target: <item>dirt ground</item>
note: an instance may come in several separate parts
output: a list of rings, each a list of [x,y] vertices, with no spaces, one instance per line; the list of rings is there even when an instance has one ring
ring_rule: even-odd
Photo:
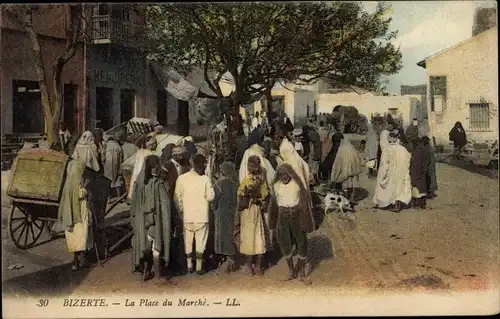
[[[443,163],[437,163],[438,197],[430,201],[426,210],[411,209],[396,213],[373,209],[371,201],[376,179],[369,179],[365,173],[361,177],[358,192],[357,218],[355,222],[343,220],[333,215],[324,216],[319,206],[315,215],[319,229],[309,235],[309,257],[312,285],[305,286],[301,281],[281,282],[288,270],[283,259],[267,270],[263,277],[250,277],[240,272],[229,274],[213,271],[201,276],[192,275],[172,278],[176,285],[141,281],[138,275],[131,273],[131,251],[125,251],[109,260],[104,265],[74,273],[70,269],[71,255],[66,251],[64,239],[50,240],[43,244],[25,251],[15,248],[8,237],[6,220],[10,210],[2,187],[2,261],[3,285],[5,293],[21,296],[29,295],[111,293],[115,294],[145,292],[184,292],[209,293],[226,292],[234,290],[257,291],[263,294],[278,294],[285,289],[303,288],[321,293],[343,293],[357,288],[378,293],[397,289],[410,290],[457,291],[473,290],[483,291],[499,286],[499,226],[498,179]],[[22,264],[24,268],[11,270],[7,267],[17,263]],[[6,185],[4,179],[6,174],[2,173],[2,186]]]

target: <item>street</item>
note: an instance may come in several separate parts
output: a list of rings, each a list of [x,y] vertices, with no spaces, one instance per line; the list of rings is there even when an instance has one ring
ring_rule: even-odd
[[[427,210],[410,209],[397,213],[372,209],[371,199],[375,181],[362,174],[360,178],[360,188],[357,192],[362,198],[357,206],[356,221],[352,223],[332,215],[322,216],[322,208],[318,207],[316,215],[319,228],[309,236],[309,259],[312,269],[312,289],[328,288],[338,292],[356,288],[378,291],[386,291],[390,289],[464,291],[473,290],[483,291],[498,286],[499,274],[499,245],[498,180],[448,164],[437,163],[438,197],[428,201]],[[139,275],[131,274],[131,255],[129,249],[113,258],[101,266],[72,274],[70,264],[72,257],[66,250],[64,239],[50,240],[45,233],[39,245],[25,251],[17,249],[8,237],[7,219],[10,209],[3,187],[2,198],[3,280],[4,292],[18,296],[85,294],[102,292],[127,293],[162,291],[225,292],[233,287],[245,290],[257,289],[263,293],[279,293],[281,288],[304,287],[300,281],[280,282],[287,272],[284,260],[265,272],[264,277],[249,277],[240,272],[229,274],[212,271],[200,277],[192,276],[177,277],[172,280],[178,285],[165,285],[141,281]],[[22,264],[21,269],[9,269],[9,265]],[[6,174],[2,173],[2,187],[6,186]]]

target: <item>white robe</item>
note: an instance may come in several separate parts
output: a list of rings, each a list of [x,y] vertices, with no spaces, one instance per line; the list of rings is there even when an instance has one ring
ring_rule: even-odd
[[[389,135],[389,131],[387,130],[383,130],[380,134],[380,140],[379,144],[382,152],[385,151],[383,150],[389,146],[389,139],[388,141]]]
[[[133,190],[138,176],[141,171],[146,157],[150,155],[156,154],[152,151],[148,149],[140,149],[136,152],[135,157],[135,161],[128,192],[128,199],[132,199]]]
[[[311,176],[309,166],[301,156],[296,151],[294,146],[288,139],[284,138],[279,148],[281,159],[280,163],[286,163],[292,166],[294,170],[298,175],[302,181],[306,190],[309,190],[309,184],[311,180]]]
[[[65,237],[68,250],[70,253],[82,251],[86,251],[91,249],[93,245],[93,238],[91,230],[89,226],[92,225],[92,213],[87,204],[87,200],[84,196],[87,194],[86,189],[80,188],[79,192],[79,196],[81,211],[81,222],[74,224],[72,231],[65,230]]]
[[[255,144],[245,151],[242,159],[239,172],[239,181],[243,181],[248,175],[248,169],[247,164],[250,157],[254,155],[259,157],[261,165],[261,167],[265,169],[266,173],[266,179],[269,185],[271,185],[275,174],[275,171],[272,166],[270,162],[265,157],[265,152],[263,148],[257,144]]]
[[[397,143],[390,143],[382,152],[380,166],[379,166],[376,186],[373,199],[373,203],[383,208],[395,203],[397,201],[407,204],[411,201],[412,189],[410,175],[410,164],[411,154],[401,145]]]

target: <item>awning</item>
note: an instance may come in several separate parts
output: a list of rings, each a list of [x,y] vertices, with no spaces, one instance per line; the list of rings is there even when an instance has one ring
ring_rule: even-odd
[[[215,97],[218,95],[210,89],[204,78],[203,71],[199,70],[195,70],[186,76],[182,75],[173,68],[168,69],[161,67],[158,63],[151,61],[151,65],[160,82],[170,94],[179,100],[188,101],[197,97],[206,97],[210,96]]]

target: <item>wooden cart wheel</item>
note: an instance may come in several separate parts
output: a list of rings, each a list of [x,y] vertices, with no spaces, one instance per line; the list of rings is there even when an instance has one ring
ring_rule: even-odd
[[[16,247],[23,250],[31,247],[35,244],[40,237],[44,229],[46,221],[44,220],[39,220],[35,217],[27,212],[22,208],[13,205],[8,221],[9,227],[9,231],[10,237]]]
[[[45,227],[47,231],[51,237],[52,238],[53,238],[57,237],[57,233],[53,231],[53,228],[56,222],[52,220],[47,220],[45,223]]]

